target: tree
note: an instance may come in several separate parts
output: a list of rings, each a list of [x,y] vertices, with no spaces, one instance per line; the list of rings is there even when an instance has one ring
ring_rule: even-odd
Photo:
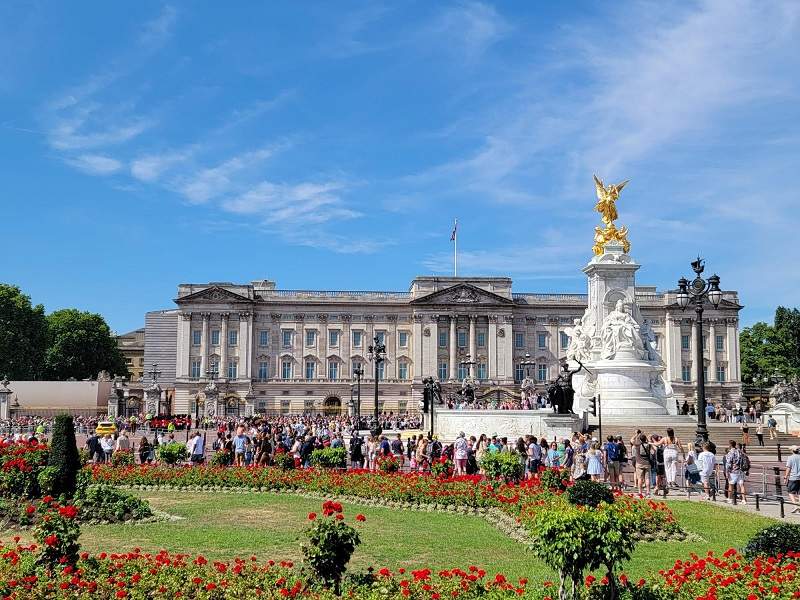
[[[6,376],[14,380],[34,380],[40,377],[46,345],[46,326],[43,305],[32,306],[29,296],[24,295],[17,286],[0,284],[0,377]]]
[[[74,496],[77,484],[77,475],[81,465],[76,442],[73,418],[69,415],[63,414],[57,416],[54,423],[52,439],[48,461],[48,467],[55,467],[53,482],[53,496],[59,496],[63,494],[70,498]]]
[[[124,358],[118,348],[114,337],[103,317],[97,314],[70,309],[64,309],[52,313],[46,317],[47,327],[47,350],[45,356],[44,367],[45,377],[55,380],[64,380],[71,377],[79,380],[96,377],[102,369],[113,375],[128,375]]]
[[[790,380],[800,376],[800,310],[778,307],[775,314],[774,326],[760,321],[750,327],[743,329],[740,333],[740,355],[743,381],[756,383],[755,378],[762,376],[771,376],[777,371]]]

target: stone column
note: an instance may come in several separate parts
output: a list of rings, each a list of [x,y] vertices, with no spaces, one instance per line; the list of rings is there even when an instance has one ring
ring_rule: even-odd
[[[413,322],[413,326],[412,345],[413,343],[412,357],[414,364],[414,381],[421,382],[423,375],[423,345],[424,341],[423,330],[422,315],[418,314],[414,314],[412,318]]]
[[[728,374],[728,381],[737,383],[740,379],[740,364],[739,345],[737,331],[737,319],[730,317],[727,321],[727,348]]]
[[[715,341],[716,337],[716,331],[715,320],[710,320],[707,347],[710,360],[708,382],[717,382],[717,366],[716,345]]]
[[[227,363],[228,357],[228,329],[229,313],[221,313],[220,350],[220,377],[226,380],[228,373]]]
[[[469,345],[470,359],[475,362],[477,358],[476,331],[476,327],[477,315],[469,315]],[[474,371],[477,367],[477,364],[473,368],[473,374],[472,372],[473,378],[476,374]]]
[[[495,380],[498,376],[497,369],[497,348],[498,344],[497,335],[497,315],[489,315],[488,319],[487,347],[488,377]],[[513,340],[513,333],[511,333],[512,338]]]
[[[317,373],[317,379],[328,380],[328,366],[327,362],[329,335],[328,326],[328,316],[325,312],[317,315],[319,326],[317,346],[318,367],[321,372]]]
[[[342,326],[340,337],[340,352],[343,363],[342,364],[344,372],[339,375],[343,378],[348,379],[352,378],[351,349],[352,337],[350,324],[351,322],[351,315],[347,314],[341,314],[340,319]]]
[[[398,373],[398,358],[397,360],[398,350],[397,321],[397,315],[387,315],[387,332],[386,336],[387,356],[385,375],[386,379],[390,378],[397,379]]]
[[[253,315],[249,312],[243,312],[239,314],[239,328],[238,343],[237,347],[238,351],[238,362],[237,379],[249,379],[251,376],[251,354],[250,349],[252,346],[252,323]]]
[[[498,355],[502,355],[502,362],[498,361],[498,379],[501,384],[509,384],[513,383],[514,374],[513,357],[513,315],[503,315],[503,322],[498,335],[502,341],[498,343]]]
[[[423,355],[423,365],[421,375],[423,377],[437,375],[438,367],[437,363],[438,359],[438,315],[427,315],[423,327],[423,336],[424,340]]]
[[[191,331],[191,324],[192,312],[181,313],[181,318],[178,323],[177,353],[176,374],[178,378],[188,378],[190,374],[190,365]]]
[[[454,382],[457,378],[457,325],[458,315],[454,314],[450,315],[449,344],[449,362],[448,366],[449,370],[449,380]],[[437,348],[438,346],[438,339],[437,341]]]
[[[201,360],[200,377],[204,378],[208,369],[208,358],[209,336],[209,327],[210,313],[201,313],[202,321],[201,344],[200,348]]]

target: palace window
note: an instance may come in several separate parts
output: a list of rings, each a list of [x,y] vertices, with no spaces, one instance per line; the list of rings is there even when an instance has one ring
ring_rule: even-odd
[[[658,334],[654,334],[654,339],[653,343],[655,348],[658,349],[660,348],[660,344],[661,336]]]
[[[286,348],[290,348],[292,346],[293,332],[294,331],[286,329],[288,330],[282,330],[282,346]]]
[[[537,364],[537,377],[538,381],[543,382],[548,381],[548,366],[545,364]]]
[[[448,362],[438,362],[438,379],[441,381],[446,381],[448,378]]]
[[[486,346],[486,333],[482,331],[478,331],[476,335],[477,340],[477,347],[482,348]]]
[[[214,346],[219,346],[220,340],[220,330],[216,329],[212,329],[214,330],[211,330],[211,345]]]
[[[708,383],[708,367],[706,366],[704,366],[703,371],[703,376],[704,382]]]
[[[331,360],[328,364],[328,380],[337,380],[339,371],[339,362]]]
[[[267,330],[263,330],[259,331],[259,346],[262,347],[267,347],[269,344],[269,331]]]
[[[487,378],[487,367],[486,363],[479,363],[477,366],[477,379],[482,380],[486,380]]]
[[[378,380],[384,380],[385,370],[385,362],[382,362],[378,363]]]
[[[447,332],[440,331],[438,334],[438,344],[440,348],[446,348],[448,344],[448,336]]]
[[[310,380],[314,378],[315,372],[315,367],[316,365],[314,361],[305,361],[305,379]]]
[[[690,335],[686,334],[682,334],[681,337],[681,349],[684,350],[689,350],[690,348]]]
[[[521,332],[514,333],[514,343],[515,347],[521,349],[525,347],[525,334]]]
[[[193,331],[192,332],[192,345],[195,346],[201,346],[202,332],[201,330],[195,330]]]
[[[240,333],[236,330],[230,330],[228,333],[228,345],[231,346],[236,346],[238,343],[238,333]]]
[[[354,331],[352,332],[353,340],[353,347],[356,348],[362,348],[363,332],[361,331]]]
[[[227,367],[227,375],[228,379],[237,379],[238,366],[237,362],[234,360],[229,360]]]
[[[715,335],[715,348],[717,352],[722,352],[724,349],[724,336],[719,335]]]
[[[263,361],[258,363],[258,381],[266,381],[269,376],[269,363]]]
[[[726,371],[725,366],[721,365],[718,365],[716,370],[717,372],[717,381],[720,382],[725,382],[726,380]]]
[[[399,333],[398,331],[398,346],[401,348],[407,348],[408,346],[408,336],[409,336],[408,332],[404,331],[400,331]]]
[[[338,347],[339,343],[339,330],[329,330],[329,347]]]
[[[521,383],[525,376],[525,367],[521,364],[515,364],[515,383]]]
[[[219,373],[219,360],[217,359],[213,359],[215,360],[210,361],[210,371],[217,374],[218,377]]]
[[[682,380],[685,384],[691,381],[691,367],[687,363],[682,365],[681,376]]]
[[[459,348],[466,348],[467,344],[467,332],[464,330],[459,330],[457,334],[457,344]]]
[[[386,334],[384,331],[377,331],[375,332],[375,336],[377,339],[377,343],[382,345],[385,344]]]
[[[398,364],[398,379],[403,380],[408,380],[408,363],[404,361],[400,361]]]
[[[362,371],[362,377],[363,375],[363,362],[356,360],[354,360],[351,365],[351,377],[355,379],[355,372],[359,367]]]
[[[201,376],[201,360],[193,360],[191,363],[191,379],[199,379]]]
[[[316,331],[314,330],[307,330],[306,333],[306,345],[307,347],[311,347],[315,346],[316,340]]]
[[[564,332],[560,332],[560,343],[561,349],[567,350],[569,346],[570,340],[569,336]]]
[[[466,379],[467,375],[467,366],[465,365],[459,364],[458,369],[458,380],[462,380]]]
[[[282,379],[292,379],[292,364],[291,360],[282,360],[281,373]]]
[[[547,334],[545,333],[541,333],[541,332],[537,334],[538,348],[541,349],[546,349],[547,347]]]
[[[702,345],[703,351],[706,351],[707,347],[707,337],[708,336],[704,335],[702,337]]]

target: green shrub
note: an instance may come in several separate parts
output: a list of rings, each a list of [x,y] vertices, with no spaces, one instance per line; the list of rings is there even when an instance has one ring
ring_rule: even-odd
[[[493,453],[489,452],[484,455],[481,461],[481,466],[487,478],[492,479],[501,478],[508,482],[519,481],[524,473],[524,466],[520,459],[520,456],[516,451],[510,452],[499,452]]]
[[[800,550],[800,524],[780,523],[768,527],[757,532],[748,542],[743,550],[743,554],[749,559],[753,559],[758,556],[775,556],[780,553],[784,554],[790,551],[796,551]]]
[[[563,491],[567,489],[569,480],[569,473],[567,469],[552,468],[548,468],[540,473],[540,482],[543,487],[551,491]]]
[[[231,460],[231,453],[225,449],[216,451],[211,457],[209,462],[211,466],[220,467],[226,466],[230,464]]]
[[[83,522],[95,520],[108,523],[121,522],[132,520],[140,520],[154,515],[146,501],[107,485],[91,486],[84,490],[76,497],[75,506],[80,509],[80,517]]]
[[[340,447],[338,448],[329,448],[314,450],[311,455],[310,462],[312,466],[320,468],[333,469],[343,469],[347,467],[347,452],[345,448]]]
[[[577,481],[573,486],[567,489],[567,496],[568,500],[571,504],[589,506],[596,508],[602,502],[609,504],[614,503],[614,496],[612,491],[606,486],[599,482],[587,481]]]
[[[135,464],[134,455],[133,450],[116,450],[112,455],[112,466],[131,466]]]
[[[56,475],[57,475],[57,468],[48,466],[42,469],[38,474],[37,479],[41,496],[48,495],[53,495]]]
[[[69,414],[56,416],[53,428],[53,433],[48,461],[48,467],[54,467],[56,471],[53,477],[53,490],[52,495],[57,496],[64,495],[69,498],[74,496],[76,489],[77,474],[81,467],[76,441],[73,419]]]
[[[295,465],[294,457],[290,453],[284,452],[276,453],[274,457],[274,462],[275,466],[285,471],[294,469]]]
[[[454,462],[445,456],[444,456],[439,459],[433,461],[431,465],[431,471],[432,475],[442,478],[443,477],[449,477],[454,471]]]
[[[312,526],[306,531],[309,541],[309,545],[303,545],[302,550],[305,559],[318,583],[325,585],[333,585],[337,596],[339,592],[339,587],[347,565],[355,549],[360,543],[360,538],[358,532],[343,520],[342,507],[340,503],[327,501],[323,505],[323,517],[317,519],[315,513],[311,513],[309,517],[312,521]]]
[[[184,444],[177,442],[173,442],[160,445],[157,452],[158,459],[162,462],[169,465],[174,465],[187,458],[187,450]]]
[[[401,464],[399,460],[392,455],[385,456],[379,456],[376,461],[379,470],[384,473],[395,473],[400,470]]]
[[[84,448],[80,448],[78,451],[79,456],[79,460],[82,467],[88,463],[91,458],[88,449]]]

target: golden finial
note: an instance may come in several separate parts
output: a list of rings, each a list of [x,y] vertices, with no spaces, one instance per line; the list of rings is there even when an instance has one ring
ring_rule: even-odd
[[[627,238],[628,229],[624,226],[617,229],[614,222],[618,217],[616,205],[620,193],[629,180],[624,181],[618,184],[610,184],[606,186],[597,176],[593,174],[598,201],[594,209],[601,214],[601,219],[606,228],[595,227],[595,231],[593,251],[595,255],[603,255],[605,244],[611,241],[617,241],[623,245],[623,249],[626,254],[630,251],[630,243]]]

